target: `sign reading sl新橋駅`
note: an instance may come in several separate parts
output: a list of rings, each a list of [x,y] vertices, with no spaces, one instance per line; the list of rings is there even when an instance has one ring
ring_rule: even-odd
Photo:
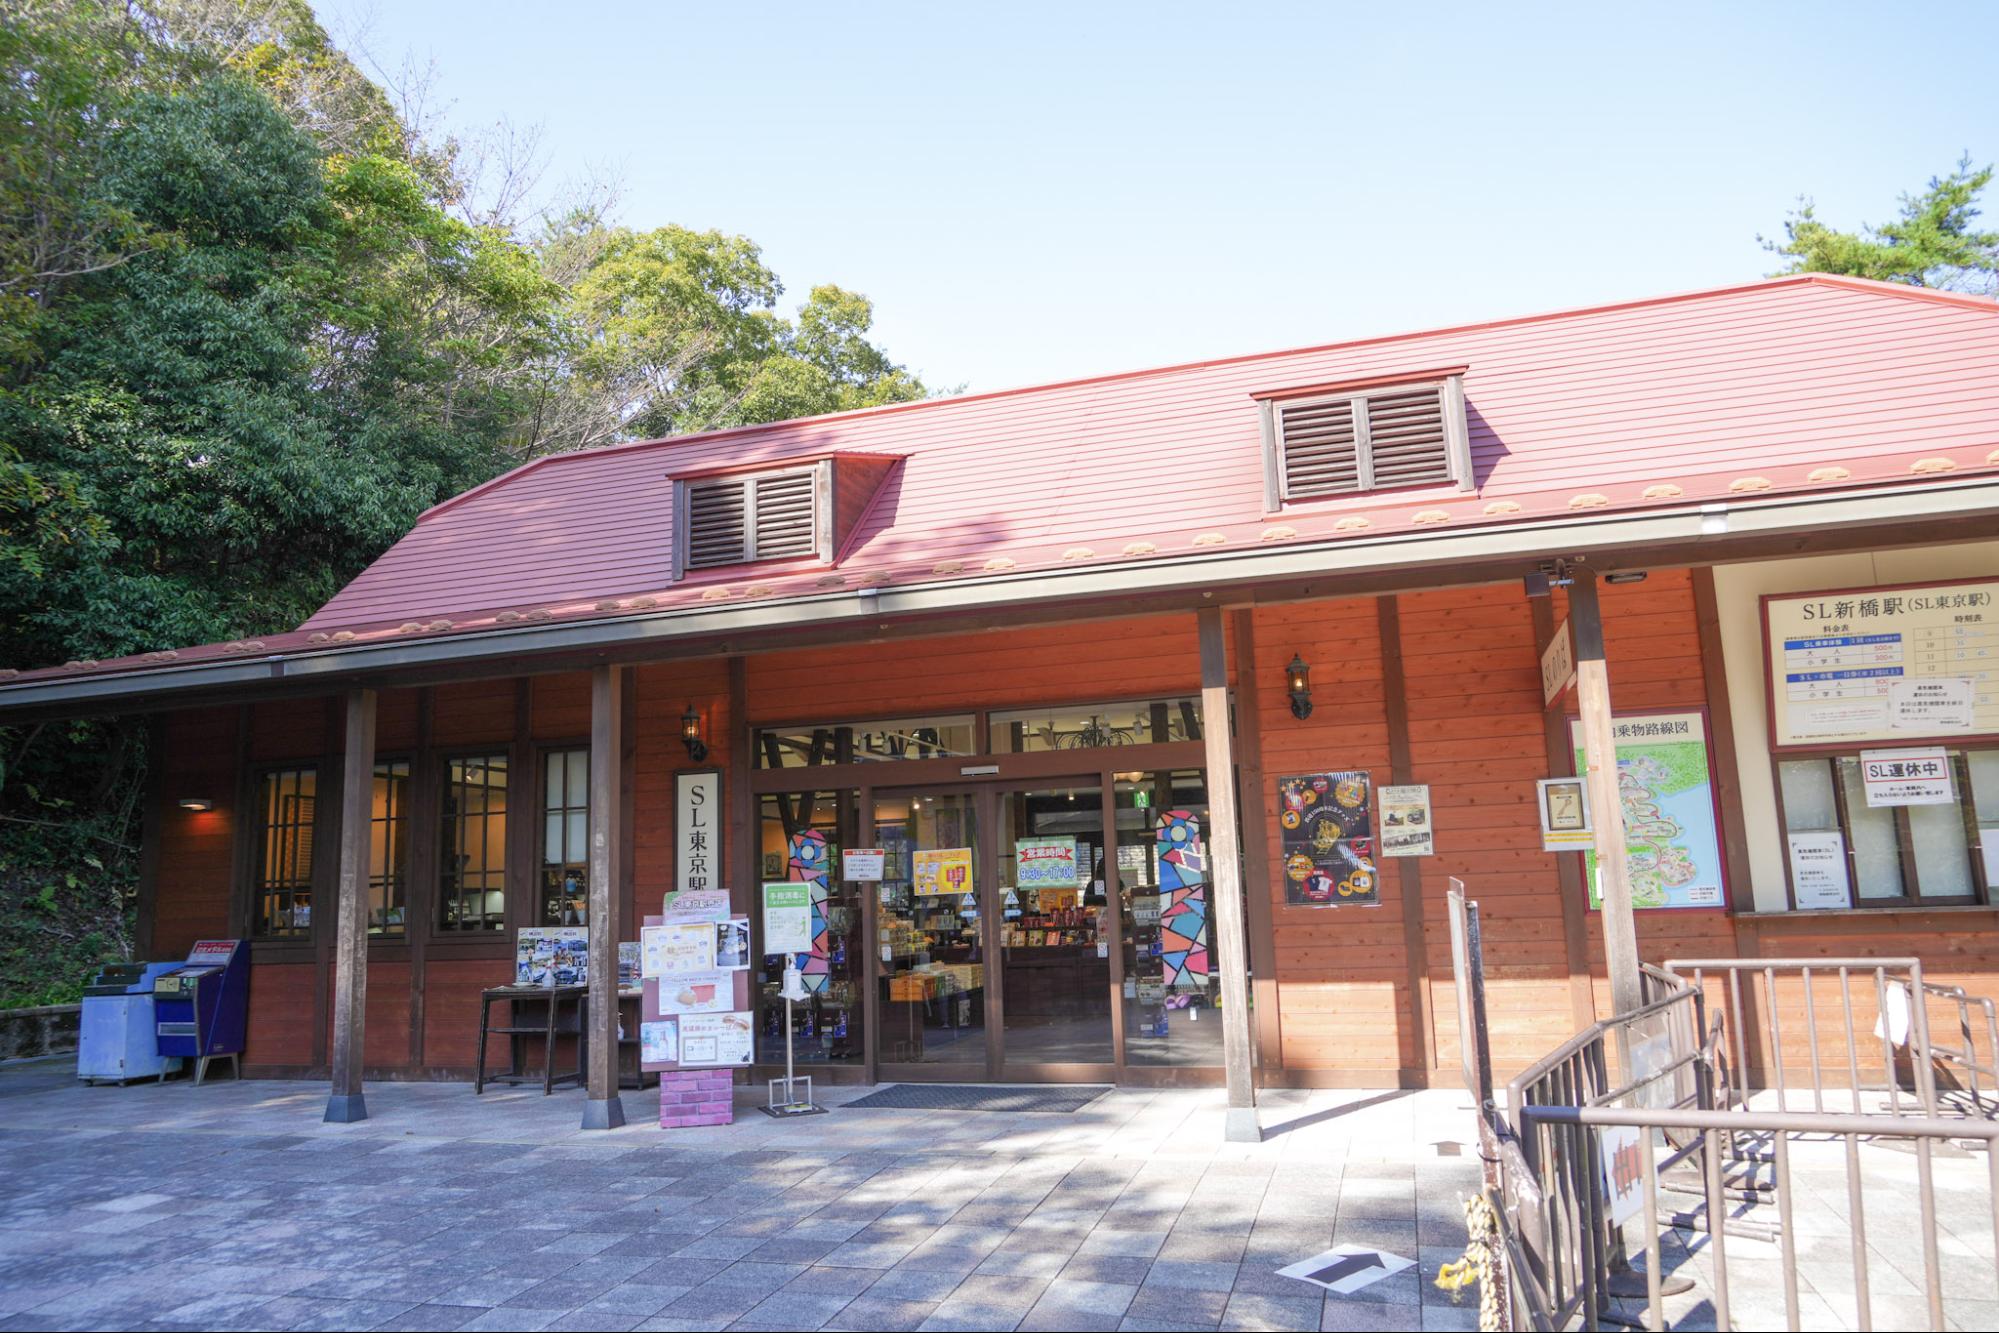
[[[1778,749],[1864,742],[1999,736],[1999,579],[1830,593],[1767,595],[1763,601],[1772,743]]]

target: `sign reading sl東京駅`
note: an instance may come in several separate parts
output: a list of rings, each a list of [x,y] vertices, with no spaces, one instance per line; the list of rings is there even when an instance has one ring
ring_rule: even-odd
[[[1772,742],[1778,749],[1846,743],[1897,742],[1999,736],[1999,580],[1988,579],[1832,593],[1768,595],[1763,600]]]

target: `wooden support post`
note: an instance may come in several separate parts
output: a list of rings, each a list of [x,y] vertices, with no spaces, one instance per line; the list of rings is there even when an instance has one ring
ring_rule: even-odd
[[[614,1129],[626,1123],[619,1095],[618,905],[623,813],[622,785],[626,694],[623,666],[603,665],[593,668],[591,678],[592,707],[589,810],[587,1093],[582,1122],[583,1129]]]
[[[346,694],[340,813],[334,970],[334,1009],[331,1090],[323,1121],[330,1123],[350,1123],[367,1119],[363,1087],[370,857],[377,695],[373,689],[354,689]]]
[[[1257,1142],[1262,1138],[1257,1116],[1253,1068],[1249,981],[1237,809],[1236,778],[1228,692],[1226,642],[1221,608],[1205,608],[1197,612],[1209,823],[1210,907],[1216,931],[1213,961],[1220,973],[1227,1098],[1225,1136],[1228,1141]]]
[[[1579,567],[1568,590],[1570,621],[1574,634],[1578,703],[1586,762],[1585,782],[1591,817],[1601,900],[1601,922],[1615,1014],[1629,1013],[1642,1005],[1642,986],[1627,857],[1627,838],[1623,817],[1604,641],[1594,572]]]

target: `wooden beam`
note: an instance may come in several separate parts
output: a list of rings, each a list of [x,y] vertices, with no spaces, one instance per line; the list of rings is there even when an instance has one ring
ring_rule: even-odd
[[[377,705],[376,691],[358,688],[345,695],[337,885],[337,924],[334,945],[333,1011],[333,1048],[331,1054],[331,1091],[324,1117],[328,1123],[351,1123],[367,1118],[362,1082],[365,1041],[370,848]]]
[[[1565,854],[1555,854],[1565,958],[1569,983],[1571,1020],[1577,1031],[1589,1027],[1596,1021],[1592,975],[1587,950],[1586,925],[1589,909],[1582,857]],[[1559,695],[1543,706],[1544,747],[1548,776],[1567,776],[1573,765],[1570,725]],[[1551,597],[1530,598],[1537,658],[1547,649],[1558,628]]]
[[[1424,923],[1425,909],[1421,857],[1394,858],[1402,908],[1405,969],[1409,999],[1405,1012],[1411,1027],[1410,1053],[1429,1077],[1437,1069],[1436,1048]],[[1413,748],[1400,635],[1399,602],[1393,594],[1376,600],[1392,784],[1405,786],[1414,782]],[[1377,876],[1382,869],[1380,830],[1376,828]]]
[[[1602,931],[1615,1015],[1631,1012],[1642,1005],[1642,989],[1615,744],[1611,703],[1601,619],[1594,571],[1577,567],[1569,592],[1570,623],[1574,631],[1579,715],[1586,760],[1585,784],[1590,808],[1602,906]]]
[[[1267,1083],[1271,1072],[1284,1068],[1273,926],[1272,879],[1268,850],[1268,811],[1265,803],[1266,775],[1262,757],[1261,682],[1255,651],[1254,609],[1242,608],[1230,613],[1234,626],[1238,745],[1246,916],[1252,975],[1259,1066]]]
[[[624,753],[628,697],[624,679],[630,668],[611,664],[592,668],[589,818],[587,1080],[588,1090],[582,1122],[583,1129],[614,1129],[626,1123],[618,1090],[618,910],[622,895],[619,882],[624,817]]]
[[[1262,1140],[1256,1111],[1246,937],[1232,730],[1229,709],[1226,642],[1222,609],[1206,607],[1197,613],[1206,765],[1206,782],[1211,826],[1209,834],[1210,904],[1216,929],[1214,964],[1220,972],[1227,1100],[1225,1136],[1229,1141],[1254,1142]]]

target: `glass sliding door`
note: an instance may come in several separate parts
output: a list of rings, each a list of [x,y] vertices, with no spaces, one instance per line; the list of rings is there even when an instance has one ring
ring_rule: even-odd
[[[1116,819],[1124,959],[1121,992],[1126,1065],[1137,1068],[1220,1066],[1223,1062],[1219,975],[1209,951],[1213,935],[1210,867],[1206,856],[1210,827],[1205,776],[1200,770],[1121,773],[1116,780]]]
[[[986,1078],[992,1066],[988,1025],[988,919],[982,898],[991,892],[982,860],[978,794],[946,791],[877,796],[874,811],[875,840],[884,852],[883,880],[878,886],[876,949],[880,960],[878,1059],[898,1077],[929,1075],[971,1080]]]
[[[760,798],[759,867],[762,881],[803,883],[808,887],[811,906],[812,949],[797,955],[763,955],[758,990],[758,1061],[775,1066],[785,1062],[785,1004],[781,992],[786,961],[798,966],[808,998],[789,1007],[793,1058],[801,1065],[859,1066],[864,1054],[864,990],[867,971],[862,936],[862,890],[872,886],[847,882],[840,874],[841,849],[853,846],[858,823],[858,796],[852,790],[767,794]]]
[[[1051,1066],[1099,1066],[1077,1074],[1109,1077],[1115,1062],[1111,949],[1115,938],[1104,870],[1104,802],[1101,782],[998,792],[996,901],[1004,1078],[1053,1077]]]

